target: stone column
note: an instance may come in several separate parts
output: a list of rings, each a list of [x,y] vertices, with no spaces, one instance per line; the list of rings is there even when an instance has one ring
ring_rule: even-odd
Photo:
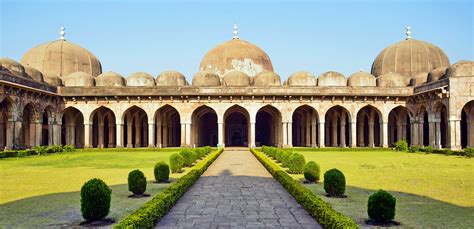
[[[337,130],[338,126],[337,119],[334,118],[332,121],[332,141],[333,139],[332,144],[333,147],[337,147],[338,145],[338,140],[337,136],[338,138]]]
[[[167,125],[163,125],[162,127],[163,133],[163,138],[162,142],[163,140],[162,145],[164,147],[168,147],[169,143],[168,138],[169,140],[169,136],[168,127]]]
[[[325,124],[324,122],[320,122],[319,125],[319,146],[320,148],[324,148],[325,146]]]
[[[122,142],[123,138],[123,129],[124,125],[120,123],[117,123],[116,126],[116,147],[118,148],[122,148],[123,146],[123,140]]]
[[[155,125],[151,122],[149,122],[148,125],[148,147],[152,147],[151,148],[155,147],[154,138],[155,140]]]
[[[191,146],[191,123],[186,123],[185,126],[185,133],[186,131],[185,138],[185,142],[186,146]]]
[[[135,120],[137,120],[135,124],[135,134],[136,132],[135,139],[135,145],[134,147],[136,148],[141,147],[141,139],[142,133],[141,133],[142,131],[141,124],[138,118]]]
[[[4,149],[6,150],[10,150],[13,148],[14,140],[14,139],[18,139],[19,131],[19,129],[17,133],[17,129],[15,127],[15,121],[9,119],[7,124],[6,125],[6,140]],[[21,126],[20,127],[21,129]]]
[[[388,148],[388,124],[387,122],[383,122],[382,125],[382,130],[380,132],[382,136],[381,138],[382,140],[382,147],[384,148]]]
[[[35,146],[36,138],[36,122],[35,124],[32,120],[29,124],[27,132],[28,130],[29,132],[29,142],[28,146],[30,147],[34,147]]]
[[[375,141],[374,136],[375,138],[374,133],[374,124],[373,122],[369,122],[369,129],[368,127],[369,131],[368,136],[369,139],[368,144],[369,142],[368,146],[370,147],[374,147],[375,146],[374,141],[375,143],[374,139]]]
[[[255,122],[251,122],[250,125],[251,131],[249,132],[251,132],[250,136],[251,134],[250,139],[250,143],[249,147],[254,148],[256,147],[255,136]]]
[[[346,125],[345,121],[343,121],[341,122],[340,131],[340,147],[346,147],[346,140],[345,133],[346,135],[345,131]]]
[[[424,146],[424,133],[423,122],[422,122],[418,124],[418,131],[419,129],[418,133],[419,135],[418,139],[419,139],[420,146]]]
[[[317,128],[316,128],[317,126],[316,121],[313,121],[311,125],[311,147],[315,148],[316,146],[317,148],[316,134],[317,136]]]
[[[467,121],[467,147],[474,147],[474,121]]]
[[[310,116],[306,116],[306,121],[305,130],[306,128],[305,137],[305,145],[306,147],[310,147],[311,145],[311,118]]]
[[[35,144],[33,145],[38,146],[40,146],[42,142],[42,124],[39,120],[35,122],[35,128],[36,126],[35,131],[36,129],[35,138]]]
[[[283,129],[282,134],[283,141],[282,145],[283,147],[287,147],[288,146],[287,133],[287,124],[286,122],[282,122],[282,131]]]
[[[429,124],[429,145],[433,147],[434,148],[436,148],[436,129],[435,122],[430,121]]]
[[[129,148],[133,148],[132,139],[132,131],[133,133],[132,129],[133,125],[132,126],[131,118],[129,122],[127,122],[127,146],[125,147]]]
[[[109,148],[113,148],[114,146],[114,132],[116,131],[114,131],[116,127],[114,127],[116,126],[112,124],[114,123],[109,123],[109,131],[108,136],[109,134],[107,146]]]
[[[54,135],[55,128],[53,127],[55,127],[51,121],[51,124],[48,120],[48,126],[47,124],[48,132],[48,146],[52,146],[54,143],[55,133]]]
[[[157,139],[156,145],[158,148],[162,148],[163,147],[162,144],[162,127],[161,123],[158,122],[157,125],[157,134],[156,141]]]
[[[0,150],[3,150],[5,148],[6,142],[4,140],[6,136],[6,132],[5,134],[3,130],[6,129],[6,123],[3,122],[3,118],[0,118]],[[0,114],[1,116],[1,112]]]
[[[218,145],[219,149],[221,146],[222,148],[225,147],[224,142],[224,131],[223,124],[224,123],[220,122],[218,124]]]
[[[292,131],[293,133],[292,129],[293,130],[292,126],[293,124],[292,122],[288,122],[287,124],[288,134],[288,147],[292,147],[293,140]]]
[[[186,125],[185,123],[181,123],[180,126],[181,129],[180,136],[181,137],[180,142],[181,147],[185,147],[186,145]]]
[[[364,127],[362,123],[360,122],[359,121],[357,126],[359,127],[357,133],[358,131],[358,145],[361,146],[365,146],[364,137]]]
[[[53,126],[53,136],[54,134],[53,140],[53,144],[56,145],[61,145],[62,127],[62,125],[60,124],[53,124],[54,128]]]
[[[91,139],[92,135],[91,136],[92,129],[92,125],[89,123],[84,123],[84,148],[92,148],[92,143]]]
[[[415,145],[415,146],[419,145],[418,136],[418,124],[416,123],[411,123],[411,137],[412,135],[411,140],[411,145]]]
[[[98,146],[96,147],[100,148],[104,148],[105,144],[104,139],[105,135],[104,130],[104,125],[103,121],[99,120],[98,125]]]
[[[351,148],[353,148],[357,147],[357,139],[356,141],[357,135],[356,136],[357,127],[356,129],[357,124],[356,121],[352,121],[354,122],[351,122],[351,126],[350,130],[351,136],[350,135],[351,140],[350,144]]]
[[[402,125],[401,123],[397,123],[396,127],[397,129],[397,136],[394,142],[398,141],[402,139],[403,139],[402,132]]]
[[[434,148],[440,149],[442,148],[441,143],[441,135],[440,122],[434,122],[435,132],[435,141]]]

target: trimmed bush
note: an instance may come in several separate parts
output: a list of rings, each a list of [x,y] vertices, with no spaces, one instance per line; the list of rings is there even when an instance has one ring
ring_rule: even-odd
[[[314,182],[318,182],[320,178],[320,167],[316,162],[312,161],[311,161],[307,163],[306,164],[304,167],[304,176],[307,181]]]
[[[293,153],[290,157],[288,162],[289,172],[295,174],[299,174],[303,173],[305,162],[306,164],[304,156],[298,153]]]
[[[395,149],[398,151],[407,151],[408,149],[408,144],[406,140],[402,139],[403,140],[398,140],[398,141],[394,143]]]
[[[180,172],[184,165],[184,160],[181,154],[175,153],[170,156],[170,168],[173,173],[177,173]]]
[[[474,154],[474,148],[473,148],[468,147],[464,149],[464,152],[465,156],[471,158]]]
[[[433,153],[433,147],[431,146],[423,146],[425,147],[421,147],[420,150],[422,152],[429,153]]]
[[[205,146],[204,148],[206,153],[206,155],[210,154],[212,150],[213,149],[209,146]]]
[[[165,162],[161,161],[157,163],[154,168],[154,172],[155,180],[158,182],[165,182],[169,180],[170,167],[169,169],[169,167]]]
[[[35,151],[37,155],[45,155],[47,152],[47,147],[45,146],[37,146],[33,148]]]
[[[63,151],[64,152],[74,152],[76,149],[74,145],[65,145],[62,147]]]
[[[345,192],[345,184],[346,186],[345,178],[342,172],[337,169],[332,169],[327,171],[324,175],[324,188],[327,194],[332,197],[341,197]]]
[[[368,205],[367,210],[369,218],[379,223],[388,223],[393,220],[395,215],[396,199],[389,193],[383,190],[379,190],[370,196],[368,200]]]
[[[195,148],[195,150],[194,150],[196,154],[198,159],[201,159],[206,156],[206,152],[204,148]]]
[[[420,151],[420,147],[418,146],[410,146],[408,150],[408,152],[412,153],[419,152]]]
[[[290,158],[293,153],[294,152],[287,151],[283,151],[281,154],[281,162],[283,166],[283,167],[287,167],[287,168],[289,167],[290,159]]]
[[[20,150],[22,151],[18,151],[17,156],[18,157],[23,157],[30,156],[30,152],[26,150]]]
[[[196,154],[192,151],[194,150],[188,149],[183,149],[180,151],[180,155],[182,156],[184,164],[182,165],[185,167],[191,167],[195,160],[196,156]]]
[[[109,188],[105,182],[97,178],[93,178],[84,184],[81,189],[81,211],[83,218],[87,221],[94,221],[99,220],[107,216],[110,210],[111,194],[112,190]]]
[[[282,161],[282,155],[285,151],[281,149],[276,149],[275,156],[275,160],[279,163],[283,162]]]
[[[145,175],[139,170],[134,170],[130,172],[128,176],[128,187],[129,191],[136,195],[140,195],[143,194],[146,190],[147,183]]]

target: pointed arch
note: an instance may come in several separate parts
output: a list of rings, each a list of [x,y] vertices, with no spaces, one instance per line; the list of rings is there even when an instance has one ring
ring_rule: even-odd
[[[381,132],[382,116],[380,111],[375,107],[371,105],[366,105],[358,111],[357,116],[356,124],[357,146],[362,147],[368,146],[369,147],[382,146]]]
[[[300,106],[295,109],[292,115],[292,137],[291,141],[293,146],[298,146],[315,147],[319,145],[318,138],[319,140],[318,133],[318,125],[319,116],[317,112],[314,108],[310,106],[305,104]]]
[[[464,148],[469,147],[474,148],[474,100],[467,102],[463,107],[461,111],[461,147]]]
[[[20,145],[24,148],[30,148],[36,146],[36,140],[35,142],[36,136],[36,126],[38,117],[37,116],[37,112],[35,108],[32,103],[28,103],[23,107],[22,118],[21,138]]]
[[[181,117],[179,111],[174,107],[168,104],[166,104],[158,109],[155,113],[155,122],[156,126],[155,126],[156,146],[161,148],[162,147],[178,147],[183,144],[184,137],[180,135],[182,134],[181,127]]]
[[[99,148],[104,148],[115,147],[116,143],[115,139],[116,133],[115,126],[115,121],[116,121],[114,112],[111,109],[104,106],[100,106],[93,111],[90,118],[92,125],[92,132],[91,139],[92,147]]]
[[[81,111],[74,107],[68,107],[62,111],[61,141],[61,145],[73,145],[77,148],[84,148],[84,117]]]
[[[256,130],[255,136],[255,140],[256,146],[260,146],[264,145],[271,146],[277,146],[282,147],[282,117],[281,113],[278,109],[271,105],[265,105],[258,110],[256,114],[256,122],[255,127],[258,132]]]
[[[123,125],[123,135],[122,137],[124,146],[129,148],[133,148],[144,147],[149,145],[148,140],[148,135],[151,133],[148,133],[148,116],[145,110],[140,107],[133,105],[124,111],[121,118]]]
[[[210,107],[205,105],[201,105],[194,110],[191,116],[191,120],[192,124],[191,123],[192,142],[191,144],[195,146],[217,146],[218,142],[218,131],[217,114],[215,110]]]
[[[13,115],[16,111],[16,107],[14,101],[9,97],[5,97],[0,103],[0,151],[3,150],[8,150],[13,148],[14,125],[13,119]]]
[[[226,110],[224,114],[224,141],[226,146],[246,146],[244,147],[250,146],[251,139],[250,138],[251,135],[250,130],[250,116],[248,111],[244,107],[237,105],[233,105]]]
[[[341,147],[345,147],[350,145],[351,137],[351,124],[350,126],[351,120],[351,115],[349,111],[345,108],[339,105],[331,107],[326,113],[325,118],[325,146]]]

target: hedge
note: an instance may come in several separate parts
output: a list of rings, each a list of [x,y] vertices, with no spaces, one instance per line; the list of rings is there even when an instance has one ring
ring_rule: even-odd
[[[273,176],[276,179],[281,183],[296,200],[299,203],[304,207],[311,216],[317,220],[319,224],[326,228],[359,228],[359,225],[353,220],[347,216],[343,215],[332,208],[331,205],[325,202],[315,194],[290,176],[270,159],[260,152],[252,148],[251,151],[255,156],[266,168]]]
[[[153,228],[156,224],[172,207],[186,192],[218,157],[222,153],[223,149],[219,149],[208,156],[203,160],[198,163],[185,175],[176,182],[167,187],[164,191],[158,194],[152,199],[120,221],[114,228]]]
[[[17,157],[23,157],[35,155],[45,155],[55,153],[67,152],[71,152],[75,151],[75,147],[70,145],[63,145],[65,146],[58,145],[54,145],[52,146],[41,146],[33,147],[32,149],[18,150],[9,150],[1,152],[0,153],[0,159],[2,158]]]

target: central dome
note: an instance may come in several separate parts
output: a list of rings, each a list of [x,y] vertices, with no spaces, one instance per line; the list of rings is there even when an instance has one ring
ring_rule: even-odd
[[[273,71],[273,67],[269,56],[261,49],[255,45],[243,40],[236,38],[234,39],[223,43],[214,48],[207,53],[202,60],[200,66],[200,71],[210,70],[215,72],[222,77],[224,75],[229,71],[236,70],[243,72],[252,77],[263,71]]]

